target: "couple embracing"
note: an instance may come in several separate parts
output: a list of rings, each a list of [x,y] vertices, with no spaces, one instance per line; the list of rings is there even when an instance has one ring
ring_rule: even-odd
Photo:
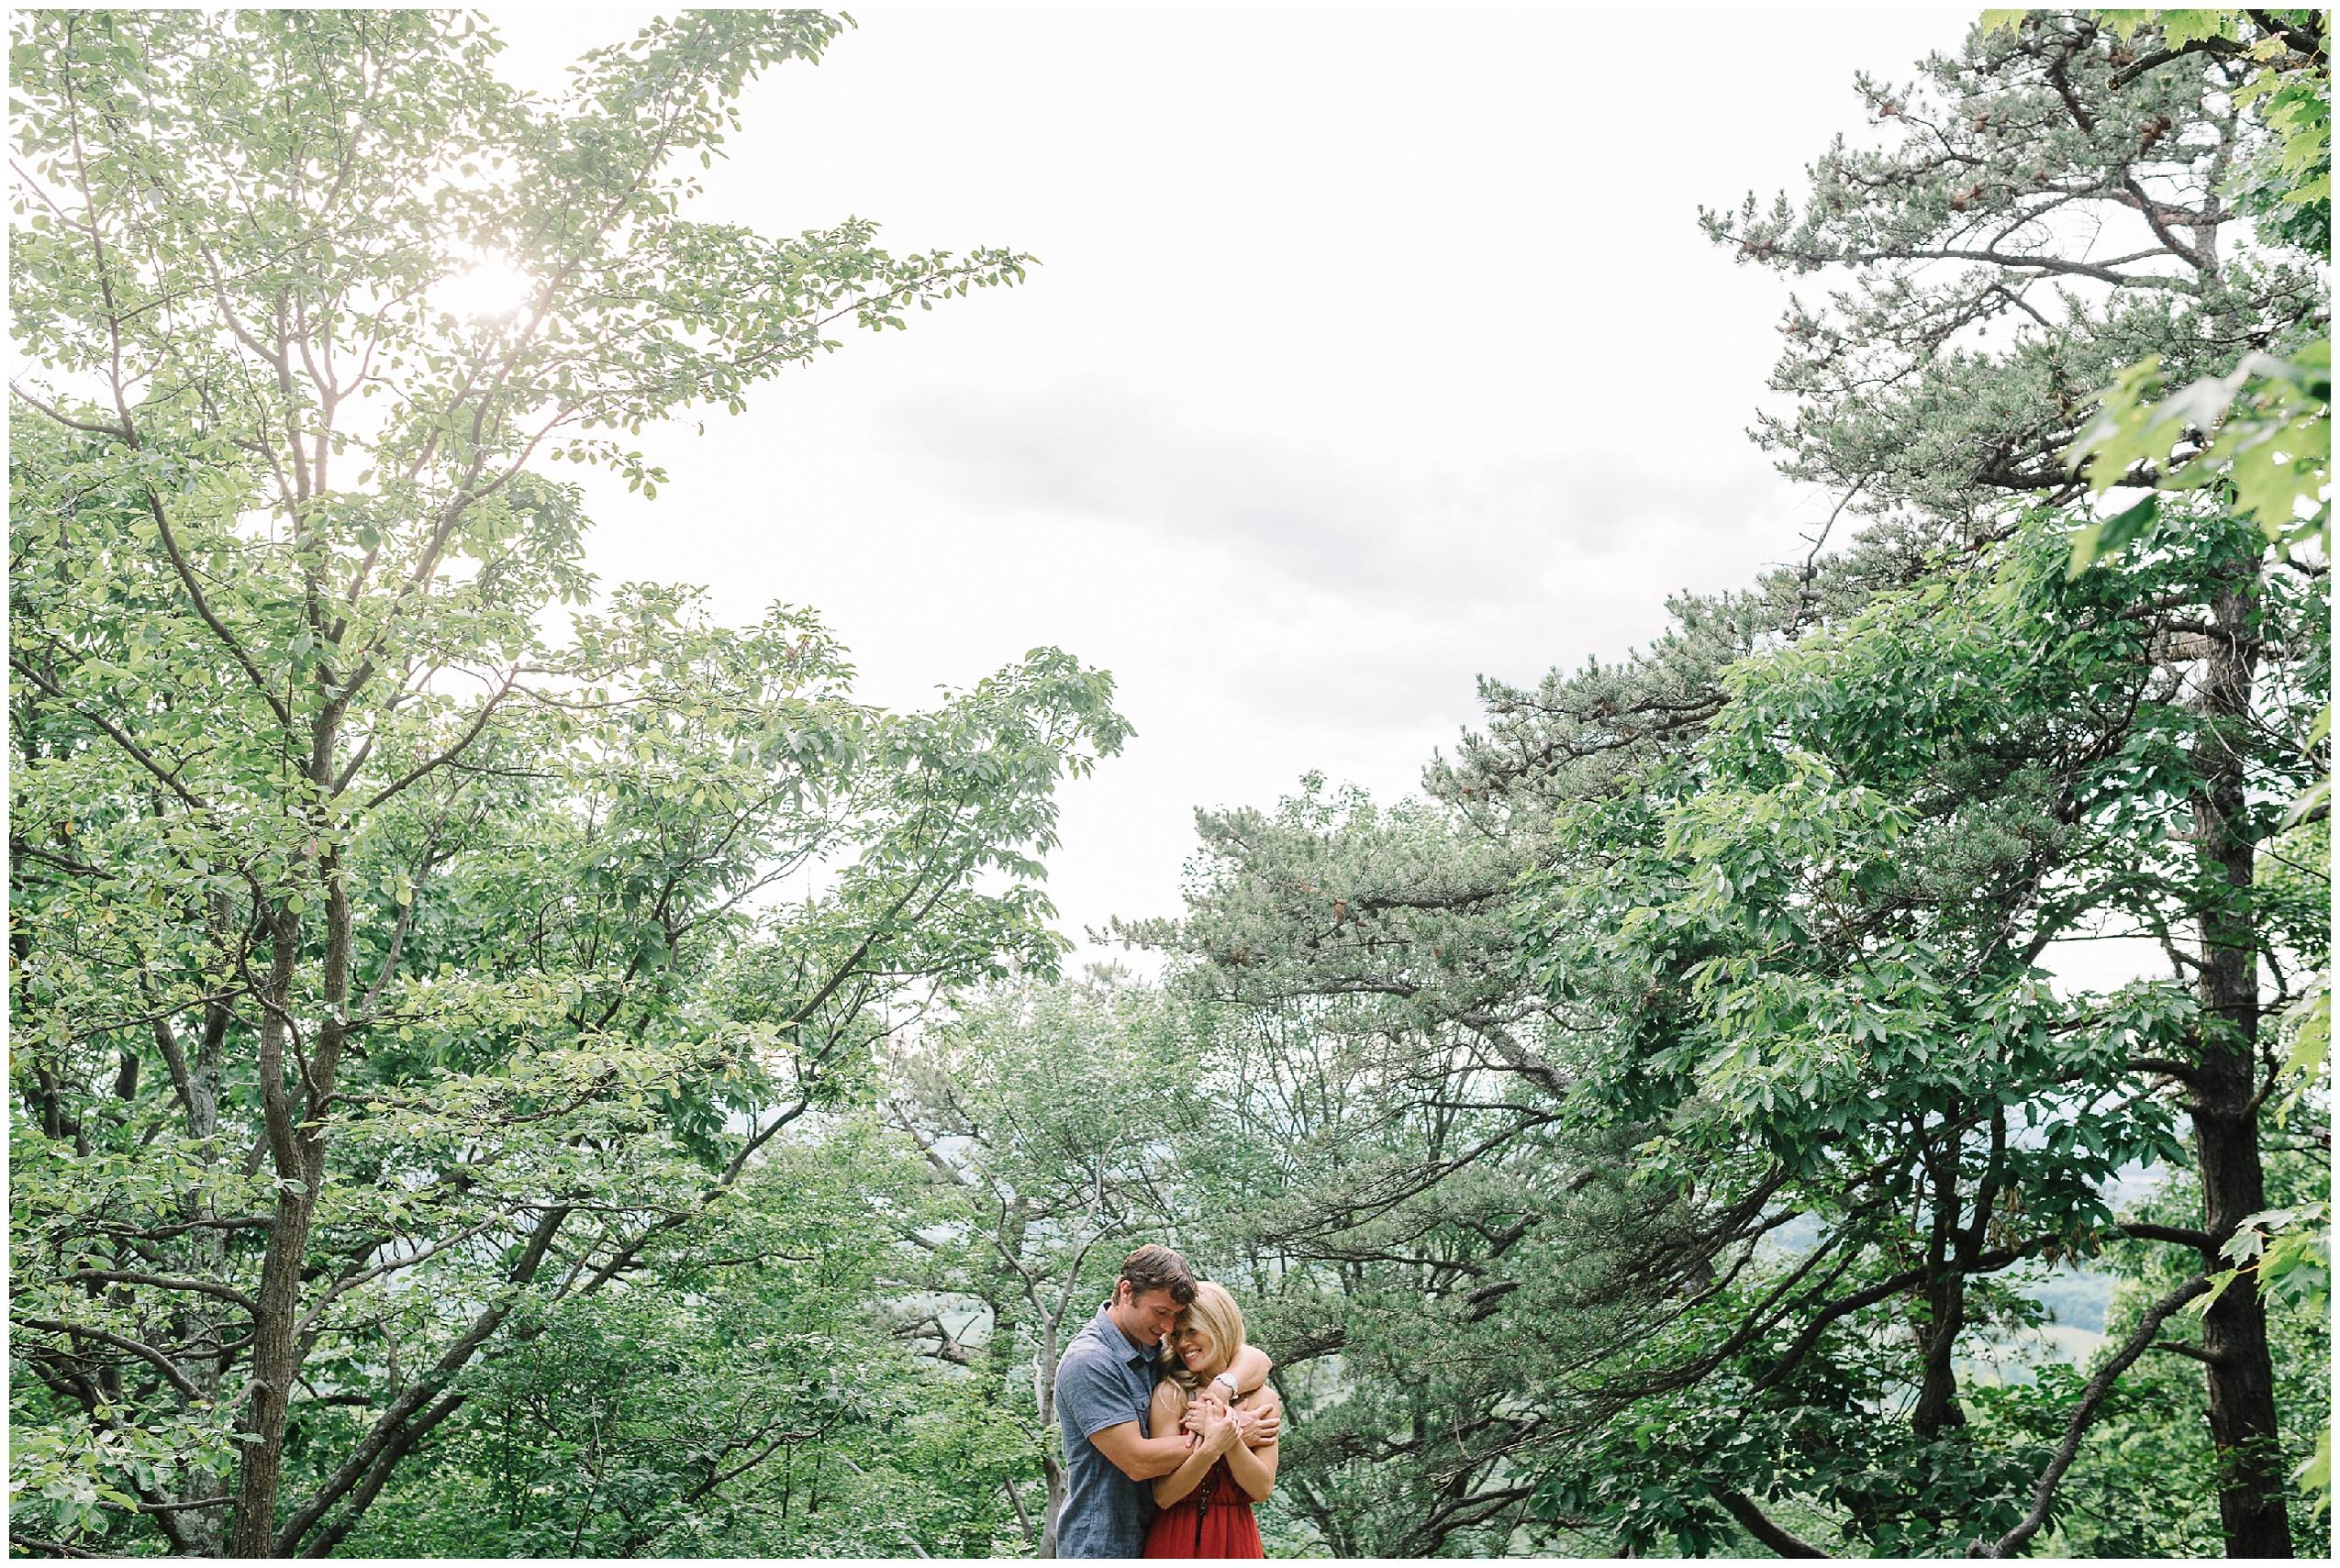
[[[1196,1281],[1183,1257],[1164,1246],[1147,1245],[1128,1255],[1109,1301],[1067,1347],[1059,1365],[1056,1397],[1068,1487],[1057,1529],[1057,1556],[1091,1558],[1262,1558],[1265,1551],[1251,1506],[1269,1495],[1276,1469],[1281,1412],[1273,1393],[1263,1388],[1271,1362],[1245,1340],[1242,1315],[1231,1296],[1216,1283]]]

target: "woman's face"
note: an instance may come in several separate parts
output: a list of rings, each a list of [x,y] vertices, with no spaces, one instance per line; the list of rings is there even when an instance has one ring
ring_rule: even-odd
[[[1191,1314],[1182,1313],[1170,1340],[1171,1349],[1184,1365],[1198,1378],[1208,1379],[1220,1370],[1219,1351],[1209,1336],[1194,1323]]]

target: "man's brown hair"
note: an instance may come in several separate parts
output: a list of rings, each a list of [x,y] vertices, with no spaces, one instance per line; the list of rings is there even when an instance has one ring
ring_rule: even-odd
[[[1196,1296],[1196,1282],[1187,1262],[1178,1252],[1160,1244],[1146,1244],[1130,1253],[1121,1265],[1119,1279],[1131,1286],[1131,1297],[1166,1288],[1181,1307],[1190,1304]]]

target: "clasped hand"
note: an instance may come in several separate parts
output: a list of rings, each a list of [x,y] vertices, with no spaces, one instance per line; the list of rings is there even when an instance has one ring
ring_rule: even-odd
[[[1194,1396],[1180,1421],[1192,1448],[1223,1453],[1238,1442],[1252,1449],[1275,1442],[1280,1433],[1280,1417],[1275,1409],[1231,1408],[1216,1392],[1205,1391]]]

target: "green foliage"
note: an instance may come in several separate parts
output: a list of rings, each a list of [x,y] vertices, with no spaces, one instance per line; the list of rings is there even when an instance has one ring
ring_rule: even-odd
[[[1555,1010],[1512,973],[1516,940],[1505,915],[1523,845],[1474,833],[1448,806],[1418,800],[1386,808],[1313,776],[1273,811],[1204,813],[1185,918],[1119,928],[1175,955],[1169,992],[1195,1019],[1194,1092],[1211,1116],[1171,1122],[1172,1214],[1182,1246],[1242,1301],[1254,1338],[1273,1352],[1290,1421],[1263,1529],[1293,1549],[1348,1555],[1473,1554],[1558,1539],[1524,1512],[1543,1465],[1600,1393],[1591,1363],[1645,1320],[1651,1306],[1632,1270],[1649,1247],[1669,1243],[1683,1223],[1674,1195],[1634,1190],[1618,1140],[1578,1148],[1557,1134],[1566,1065],[1549,1054]]]
[[[508,1351],[485,1360],[466,1382],[472,1396],[462,1425],[425,1466],[408,1470],[393,1506],[373,1509],[350,1548],[364,1555],[899,1555],[911,1546],[945,1555],[986,1555],[1006,1526],[995,1475],[1020,1451],[995,1434],[999,1413],[964,1380],[912,1353],[871,1304],[898,1284],[906,1226],[926,1218],[913,1151],[859,1122],[774,1146],[717,1221],[631,1289],[516,1320]]]
[[[584,563],[579,494],[532,466],[561,456],[659,481],[617,438],[697,404],[736,406],[757,380],[835,348],[834,326],[900,327],[906,307],[1022,278],[1016,254],[890,256],[863,221],[781,240],[681,216],[748,83],[768,66],[818,57],[843,24],[814,13],[716,12],[660,23],[584,61],[557,101],[518,95],[492,73],[493,34],[443,13],[46,13],[15,28],[14,327],[28,361],[11,430],[12,1420],[20,1484],[74,1550],[326,1553],[359,1532],[412,1465],[475,1451],[481,1421],[538,1397],[540,1472],[615,1464],[614,1492],[531,1505],[600,1547],[638,1549],[758,1489],[785,1443],[710,1484],[719,1435],[682,1419],[678,1386],[609,1380],[627,1346],[659,1345],[674,1377],[706,1375],[740,1351],[722,1294],[673,1282],[742,1240],[733,1211],[760,1213],[773,1246],[826,1212],[808,1186],[773,1184],[783,1139],[821,1128],[841,1171],[868,1149],[832,1129],[875,1097],[874,1050],[949,988],[1056,962],[1041,859],[1055,841],[1054,786],[1121,745],[1109,676],[1046,649],[919,714],[857,703],[847,657],[810,612],[783,605],[746,628],[713,625],[695,591],[636,583],[601,593]],[[896,1217],[861,1214],[859,1286],[732,1300],[771,1354],[720,1416],[839,1433],[955,1422],[956,1395],[908,1361],[866,1308]],[[985,1515],[895,1479],[897,1524],[986,1548]],[[457,307],[449,290],[474,268],[512,272],[510,309]],[[808,1391],[800,1371],[852,1344],[870,1373]],[[460,1553],[485,1540],[427,1507],[399,1517]],[[898,1549],[899,1529],[850,1537],[864,1552]],[[552,1395],[609,1385],[611,1405]]]
[[[2055,1529],[2045,1539],[2045,1556],[2213,1556],[2224,1550],[2217,1502],[2220,1465],[2207,1418],[2208,1395],[2197,1362],[2185,1350],[2146,1355],[2114,1385],[2056,1498]],[[2304,1470],[2325,1427],[2329,1406],[2330,1325],[2322,1307],[2276,1301],[2269,1311],[2285,1470]],[[1970,1397],[1982,1424],[2016,1429],[2049,1441],[2059,1440],[2090,1365],[2038,1368],[2032,1379],[1976,1391]],[[2097,1263],[2121,1279],[2104,1325],[2115,1342],[2135,1328],[2142,1308],[2196,1266],[2161,1248],[2124,1242],[2110,1247]],[[2322,1162],[2286,1140],[2269,1154],[2270,1195],[2285,1205],[2297,1204],[2329,1184]],[[2190,1175],[2177,1174],[2139,1204],[2140,1218],[2181,1223],[2201,1209],[2199,1187]],[[2327,1528],[2317,1520],[2312,1490],[2300,1485],[2291,1516],[2293,1549],[2302,1558],[2323,1554]],[[2201,1319],[2190,1311],[2165,1322],[2156,1342],[2200,1348]]]
[[[2212,1276],[2212,1290],[2198,1303],[2204,1313],[2229,1288],[2241,1284],[2275,1307],[2297,1305],[2317,1320],[2327,1317],[2330,1300],[2331,1246],[2328,1203],[2318,1202],[2249,1215],[2221,1248],[2222,1255],[2231,1261],[2231,1267]]]
[[[2228,177],[2225,192],[2244,212],[2257,217],[2262,239],[2330,257],[2329,15],[2317,9],[2287,9],[2092,10],[2084,14],[2108,26],[2126,44],[2149,28],[2148,39],[2160,46],[2145,58],[2156,63],[2191,53],[2206,53],[2259,67],[2232,95],[2237,106],[2256,106],[2256,118],[2273,133],[2272,144],[2262,146]],[[2020,32],[2030,14],[2023,10],[1984,10],[1980,24],[1986,33]]]
[[[109,1510],[135,1510],[139,1499],[124,1487],[155,1488],[174,1471],[185,1466],[222,1473],[233,1463],[234,1450],[224,1415],[214,1408],[196,1408],[178,1419],[129,1428],[113,1421],[114,1411],[101,1408],[95,1420],[79,1411],[56,1411],[32,1388],[11,1381],[9,1515],[11,1522],[45,1536],[67,1538],[106,1530]]]
[[[2075,995],[2040,966],[2054,942],[2114,929],[2173,930],[2233,896],[2185,840],[2223,730],[2174,678],[2169,619],[2195,614],[2263,536],[2201,506],[2114,573],[2067,578],[2062,518],[2041,511],[1998,545],[1833,613],[1814,613],[1793,578],[1723,604],[1693,604],[1649,658],[1496,694],[1496,728],[1430,775],[1443,799],[1386,810],[1311,786],[1278,811],[1208,814],[1187,920],[1125,929],[1178,955],[1177,985],[1213,1009],[1210,1095],[1258,1136],[1211,1141],[1184,1173],[1176,1217],[1192,1246],[1240,1263],[1296,1418],[1276,1508],[1332,1551],[1744,1551],[1755,1521],[1862,1551],[1955,1553],[2024,1528],[2037,1479],[2076,1411],[2076,1386],[2012,1426],[1959,1370],[1979,1346],[2022,1341],[2039,1312],[1998,1281],[2028,1260],[2095,1256],[2125,1232],[2104,1194],[2122,1171],[2192,1161],[2161,1062],[2201,1048],[2201,1005],[2177,981]],[[2283,798],[2314,765],[2279,740],[2324,700],[2322,577],[2289,573],[2267,583],[2260,634],[2301,651],[2264,677],[2247,767],[2258,799]],[[2268,866],[2263,942],[2289,973],[2328,946],[2326,882],[2304,840]],[[2162,1505],[2141,1490],[2109,1506],[2144,1529]]]
[[[2312,539],[2322,553],[2329,550],[2330,388],[2328,339],[2320,339],[2287,361],[2254,353],[2228,376],[2203,379],[2159,401],[2159,360],[2152,356],[2129,368],[2101,397],[2102,410],[2072,446],[2071,461],[2087,465],[2094,492],[2125,484],[2141,469],[2164,489],[2183,492],[2219,483],[2230,487],[2234,515],[2254,520],[2272,543],[2284,550]],[[2077,576],[2100,555],[2150,536],[2158,515],[2155,495],[2114,518],[2076,531],[2068,571]],[[2205,430],[2216,433],[2207,443],[2178,452]],[[2314,509],[2301,517],[2302,502]]]
[[[2252,353],[2224,378],[2204,378],[2157,402],[2159,361],[2152,356],[2128,368],[2100,399],[2104,407],[2067,454],[2074,468],[2088,468],[2092,491],[2139,484],[2178,492],[2214,485],[2239,517],[2253,519],[2280,553],[2312,539],[2320,557],[2330,558],[2330,341],[2323,337],[2286,361]],[[2228,186],[2240,209],[2259,215],[2261,238],[2330,256],[2331,196],[2329,16],[2312,13],[2220,12],[2189,13],[2186,25],[2167,29],[2174,46],[2239,53],[2256,31],[2247,55],[2262,68],[2233,95],[2237,105],[2253,105],[2278,141],[2244,163]],[[2234,1284],[2272,1305],[2299,1295],[2327,1302],[2330,1245],[2328,1206],[2252,1213],[2234,1221],[2220,1250],[2230,1266],[2211,1272],[2212,1290],[2197,1304],[2205,1313]],[[2293,1043],[2275,1076],[2291,1081],[2285,1116],[2321,1078],[2328,1057],[2330,995],[2328,968],[2283,1020]],[[2125,513],[2076,529],[2068,572],[2077,576],[2103,553],[2153,537],[2159,498],[2151,493]],[[2319,777],[2294,799],[2285,825],[2329,819],[2329,762]],[[2295,1474],[2315,1477],[2320,1512],[2330,1514],[2329,1424],[2316,1452]],[[2329,746],[2329,702],[2306,732],[2305,751]],[[2312,962],[2329,965],[2328,941],[2311,944]],[[2324,836],[2323,895],[2328,892],[2328,831]]]

